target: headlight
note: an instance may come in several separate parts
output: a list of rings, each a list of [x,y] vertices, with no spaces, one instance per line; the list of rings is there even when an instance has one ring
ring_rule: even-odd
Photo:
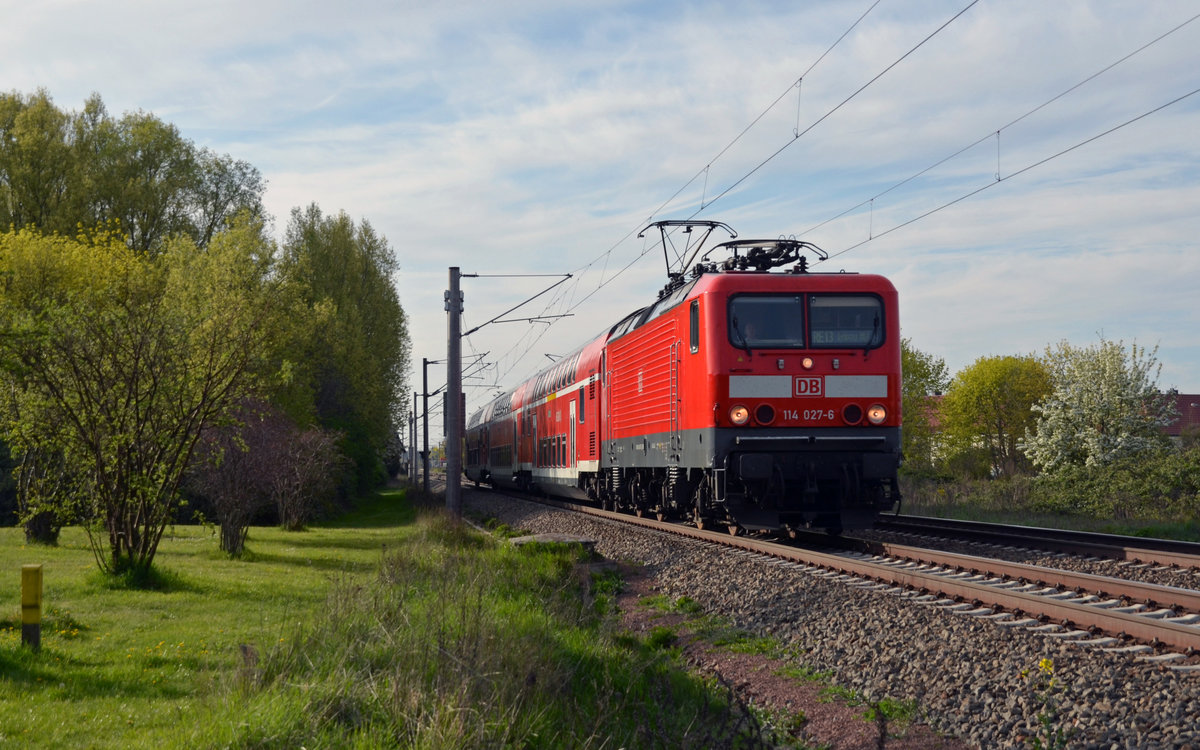
[[[876,425],[882,424],[887,418],[887,410],[883,405],[875,404],[870,407],[867,411],[867,418],[870,423]]]
[[[748,409],[742,405],[732,406],[729,412],[729,416],[730,420],[734,425],[739,426],[745,425],[748,422],[750,414]]]
[[[844,407],[842,412],[843,420],[848,424],[857,424],[861,421],[863,414],[861,407],[856,404],[849,404]]]
[[[776,414],[775,410],[770,404],[760,404],[755,411],[755,419],[758,424],[763,425],[769,425],[774,421]]]

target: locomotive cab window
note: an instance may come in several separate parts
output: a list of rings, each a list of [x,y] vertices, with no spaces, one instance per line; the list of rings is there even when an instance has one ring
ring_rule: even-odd
[[[768,348],[800,348],[805,347],[804,300],[802,295],[764,295],[741,295],[730,298],[728,309],[728,339],[733,346],[745,349]]]
[[[699,352],[700,339],[699,332],[699,300],[696,299],[691,302],[689,314],[690,344],[690,352],[694,354]]]
[[[811,295],[809,304],[812,346],[816,348],[873,348],[882,345],[884,336],[882,300],[874,295]]]

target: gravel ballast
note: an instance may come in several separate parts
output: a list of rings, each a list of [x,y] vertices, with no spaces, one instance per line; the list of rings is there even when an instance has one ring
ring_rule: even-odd
[[[831,681],[875,701],[885,698],[916,701],[926,721],[939,730],[980,748],[1027,747],[1047,726],[1067,732],[1066,746],[1085,748],[1200,748],[1200,675],[1174,672],[1137,662],[1128,655],[1109,654],[922,605],[891,595],[834,582],[813,574],[657,532],[630,527],[488,492],[463,488],[466,511],[535,533],[575,534],[595,540],[595,551],[609,559],[643,563],[657,590],[672,599],[687,596],[742,628],[801,648],[805,666],[835,673]],[[1044,658],[1052,663],[1054,684],[1063,692],[1045,690],[1046,673],[1038,668]]]

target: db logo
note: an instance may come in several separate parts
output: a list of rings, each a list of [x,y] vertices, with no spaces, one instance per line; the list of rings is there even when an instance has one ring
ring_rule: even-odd
[[[810,396],[822,396],[822,378],[818,377],[797,377],[795,381],[795,396],[799,397]]]

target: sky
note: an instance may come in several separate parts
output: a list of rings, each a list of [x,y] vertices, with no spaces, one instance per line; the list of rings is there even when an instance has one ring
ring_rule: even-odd
[[[193,143],[253,164],[267,180],[265,203],[281,239],[292,209],[315,203],[327,214],[343,211],[387,237],[400,263],[395,283],[411,329],[414,390],[421,389],[421,359],[445,360],[447,325],[442,299],[452,265],[465,273],[464,331],[486,323],[570,274],[570,278],[504,318],[541,318],[486,325],[464,340],[468,412],[654,299],[667,278],[663,250],[637,234],[652,220],[693,218],[726,222],[743,238],[792,236],[815,243],[833,256],[812,270],[886,274],[901,292],[901,331],[918,350],[944,359],[952,375],[983,356],[1037,354],[1060,341],[1087,347],[1103,338],[1156,351],[1162,387],[1200,394],[1200,25],[1196,3],[1179,0],[886,0],[687,2],[676,0],[508,0],[501,2],[211,0],[207,2],[0,0],[0,89],[29,94],[43,87],[62,110],[77,110],[96,92],[112,114],[143,110],[173,124]],[[444,366],[431,364],[430,391],[445,382]]]

